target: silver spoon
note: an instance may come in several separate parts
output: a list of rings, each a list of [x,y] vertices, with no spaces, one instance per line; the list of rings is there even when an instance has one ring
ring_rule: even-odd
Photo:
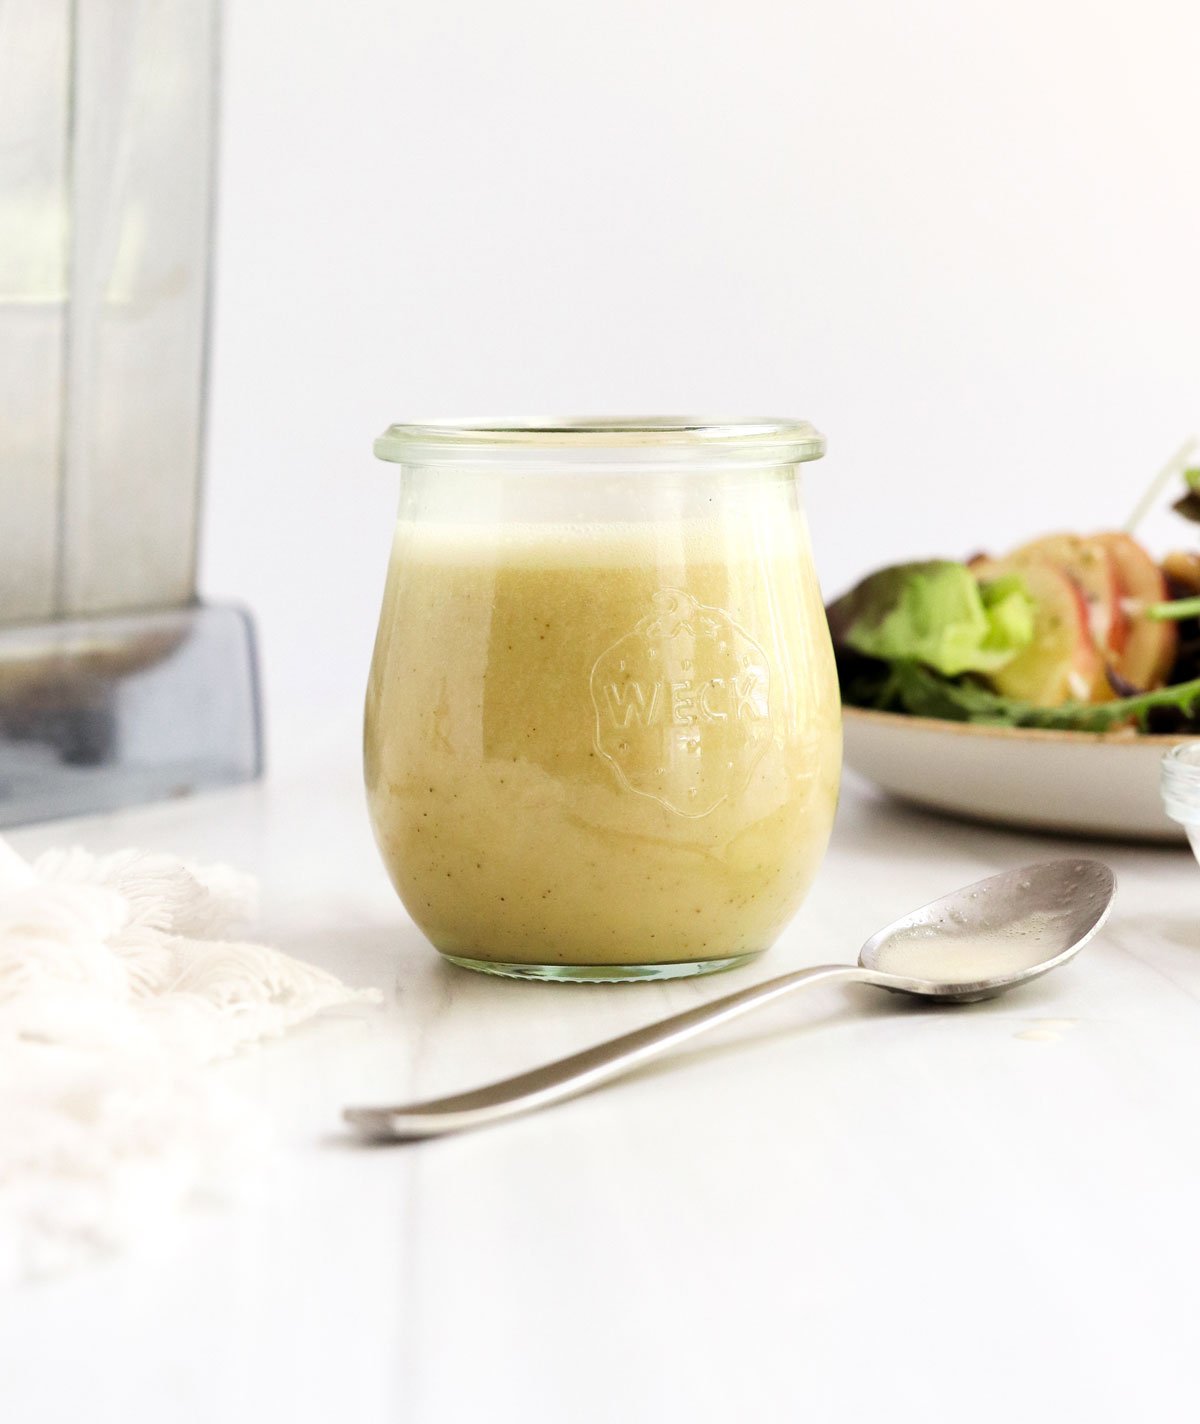
[[[986,999],[1037,977],[1071,959],[1104,923],[1116,892],[1115,876],[1106,865],[1093,860],[1059,859],[1005,872],[954,892],[897,921],[865,941],[857,965],[828,965],[799,970],[737,992],[522,1074],[467,1092],[405,1106],[346,1108],[344,1116],[363,1138],[375,1142],[420,1139],[484,1126],[560,1102],[627,1073],[697,1035],[804,986],[837,980],[862,983],[954,1004]]]

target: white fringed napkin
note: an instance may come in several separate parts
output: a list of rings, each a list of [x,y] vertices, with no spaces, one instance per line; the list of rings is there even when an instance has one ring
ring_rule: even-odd
[[[241,1152],[253,1116],[204,1072],[205,1066],[255,1041],[275,1036],[328,1007],[379,1000],[377,991],[352,991],[331,975],[267,947],[223,938],[254,909],[254,881],[223,866],[198,867],[167,856],[130,850],[99,858],[80,850],[47,852],[30,865],[0,839],[0,1281],[51,1272],[159,1231],[183,1204],[220,1182]]]

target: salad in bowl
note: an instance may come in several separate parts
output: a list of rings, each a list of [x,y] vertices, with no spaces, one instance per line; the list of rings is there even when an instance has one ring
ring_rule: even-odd
[[[1104,532],[1092,535],[1060,534],[1036,539],[1001,557],[979,555],[967,561],[933,560],[888,567],[870,575],[827,608],[846,704],[959,721],[1101,732],[1124,724],[1154,731],[1200,731],[1200,554],[1175,552],[1160,563],[1129,533]]]
[[[1164,747],[1200,733],[1200,554],[1183,549],[1158,560],[1131,530],[1041,535],[1009,551],[891,565],[870,574],[827,607],[846,716],[847,762],[898,796],[957,814],[1042,828],[1141,838],[1179,838],[1159,802],[1157,769]],[[1200,522],[1200,469],[1185,471],[1186,491],[1174,508]]]

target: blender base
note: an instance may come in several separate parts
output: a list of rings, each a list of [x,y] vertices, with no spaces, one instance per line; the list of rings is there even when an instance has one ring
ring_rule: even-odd
[[[227,606],[197,604],[183,608],[0,626],[0,827],[93,813],[252,780],[261,773],[263,756],[256,646],[252,620],[245,611]]]

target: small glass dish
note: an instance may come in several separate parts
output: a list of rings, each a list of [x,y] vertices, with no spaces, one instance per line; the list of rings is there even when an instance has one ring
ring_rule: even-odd
[[[1170,818],[1183,826],[1196,857],[1200,861],[1200,739],[1179,743],[1164,754],[1161,766],[1161,791],[1165,811]]]

